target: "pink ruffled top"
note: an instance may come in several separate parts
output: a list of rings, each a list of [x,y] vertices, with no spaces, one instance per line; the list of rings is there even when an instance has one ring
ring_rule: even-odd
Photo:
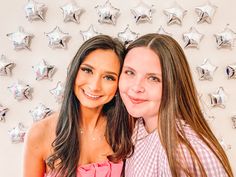
[[[123,161],[122,161],[118,163],[114,163],[110,161],[104,161],[106,162],[94,163],[88,164],[79,166],[77,169],[77,177],[120,177],[122,170],[123,165]],[[53,177],[53,174],[49,174],[44,177]]]

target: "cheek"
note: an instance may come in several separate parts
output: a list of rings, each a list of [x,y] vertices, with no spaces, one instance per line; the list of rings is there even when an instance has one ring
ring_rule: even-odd
[[[109,92],[109,95],[113,95],[111,96],[115,95],[116,92],[118,87],[118,82],[118,81],[111,84],[107,85],[108,84],[104,85],[103,89],[104,88],[105,89],[108,94]]]
[[[122,75],[120,77],[119,84],[119,88],[120,92],[124,92],[127,88],[129,84],[130,83],[126,81],[128,80]]]

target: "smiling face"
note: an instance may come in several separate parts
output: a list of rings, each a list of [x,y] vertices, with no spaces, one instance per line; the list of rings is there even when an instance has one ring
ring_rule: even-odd
[[[134,117],[141,117],[146,118],[153,117],[157,117],[162,95],[162,82],[161,67],[159,58],[155,52],[150,49],[146,47],[135,47],[129,51],[125,58],[124,64],[120,78],[119,85],[120,94],[125,105],[130,115]]]
[[[101,108],[105,104],[112,100],[116,92],[118,85],[118,79],[120,68],[120,64],[118,56],[116,55],[114,51],[110,50],[96,49],[86,56],[84,60],[81,64],[78,71],[75,82],[74,92],[81,105],[88,108]]]

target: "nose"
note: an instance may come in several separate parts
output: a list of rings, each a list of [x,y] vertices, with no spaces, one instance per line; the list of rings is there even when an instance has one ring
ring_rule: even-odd
[[[101,82],[101,78],[97,76],[95,76],[90,80],[89,87],[91,91],[99,91],[101,88],[101,84],[102,86]]]
[[[133,84],[132,88],[131,88],[133,92],[138,93],[143,93],[145,90],[145,86],[144,88],[143,83],[141,79],[136,79]]]

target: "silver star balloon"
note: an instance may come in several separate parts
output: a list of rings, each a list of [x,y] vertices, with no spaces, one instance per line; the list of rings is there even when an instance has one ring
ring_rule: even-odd
[[[8,110],[9,109],[5,107],[0,104],[0,122],[5,122],[5,117]]]
[[[233,115],[231,118],[233,124],[233,128],[236,129],[236,115]]]
[[[218,33],[214,35],[216,39],[217,47],[218,48],[233,48],[235,39],[236,39],[236,33],[233,31],[227,26],[226,27],[221,33]]]
[[[12,62],[7,59],[5,55],[1,55],[0,62],[0,76],[10,76],[11,74],[12,69],[15,67],[15,63]]]
[[[223,87],[219,87],[217,91],[213,93],[211,93],[209,94],[211,105],[212,107],[216,107],[225,108],[225,104],[227,97],[226,99],[226,95],[224,91]]]
[[[230,150],[232,148],[230,144],[226,144],[224,139],[222,138],[220,138],[219,142],[222,147],[225,151]]]
[[[36,122],[43,119],[51,114],[52,114],[52,110],[44,105],[40,103],[39,105],[34,108],[34,110],[30,110],[31,115],[33,119],[33,122]]]
[[[152,17],[153,9],[154,5],[150,5],[150,6],[141,1],[135,8],[131,9],[131,13],[133,14],[136,24],[142,23],[145,22],[152,22]]]
[[[109,1],[110,0],[107,0],[105,4],[103,5],[97,5],[95,8],[97,11],[99,17],[98,22],[102,24],[104,23],[108,24],[112,24],[115,25],[116,23],[117,18],[119,15],[120,10],[117,8],[113,7]]]
[[[209,81],[213,80],[213,75],[215,71],[218,67],[211,64],[209,60],[210,59],[205,59],[202,65],[198,66],[197,69],[199,77],[199,80],[209,80]]]
[[[26,49],[30,50],[30,45],[31,39],[32,39],[34,35],[31,34],[24,31],[23,27],[19,27],[18,30],[18,31],[11,33],[7,34],[7,36],[13,43],[14,49],[17,50],[22,49]]]
[[[53,75],[55,71],[55,67],[52,65],[46,64],[48,63],[44,60],[43,60],[35,66],[32,67],[34,71],[36,76],[36,80],[48,79],[51,80],[52,76]]]
[[[65,85],[60,81],[59,81],[56,86],[56,87],[48,91],[55,97],[57,103],[61,103],[64,97],[64,95]]]
[[[138,36],[139,34],[132,31],[131,30],[129,27],[129,26],[128,24],[124,31],[118,33],[118,38],[123,42],[125,46],[127,46],[133,41],[138,38]]]
[[[169,35],[167,36],[172,36],[172,34],[165,31],[163,27],[161,26],[160,26],[156,33],[160,34]]]
[[[199,48],[199,44],[202,39],[204,35],[203,34],[198,32],[196,29],[197,28],[191,27],[189,31],[190,32],[187,32],[183,34],[183,38],[185,45],[185,47]]]
[[[63,48],[63,49],[67,48],[67,41],[68,41],[70,36],[68,35],[70,34],[62,32],[58,26],[56,26],[51,32],[47,33],[44,34],[48,37],[49,41],[49,47],[54,48]]]
[[[20,143],[24,142],[24,138],[26,133],[26,129],[24,125],[22,123],[18,123],[18,125],[10,130],[8,131],[11,141],[11,142],[15,144],[16,143]]]
[[[28,0],[28,2],[24,8],[26,14],[26,18],[31,22],[35,20],[43,20],[44,22],[44,17],[47,9],[45,5],[46,4],[35,2],[37,1],[32,0]]]
[[[187,12],[188,11],[184,9],[178,4],[176,2],[174,6],[170,8],[164,9],[164,14],[167,15],[168,21],[167,19],[167,23],[168,25],[175,24],[182,25],[182,21]]]
[[[71,21],[77,23],[79,23],[80,17],[83,11],[83,9],[78,6],[76,2],[73,1],[73,2],[68,3],[65,5],[61,7],[61,8],[63,12],[64,22],[68,22]]]
[[[32,98],[31,91],[32,93],[32,88],[28,85],[27,85],[20,81],[18,81],[14,83],[10,86],[8,88],[12,94],[13,94],[15,99],[19,101],[26,99],[30,99]]]
[[[82,36],[84,41],[85,41],[91,38],[100,34],[101,33],[99,33],[94,29],[93,25],[89,25],[91,26],[85,31],[80,31],[80,32]]]
[[[212,24],[212,19],[216,11],[217,7],[209,2],[206,4],[201,6],[195,7],[195,12],[197,13],[198,17],[198,18],[197,22],[200,23],[206,22],[210,24],[211,22]]]
[[[236,79],[236,64],[230,64],[232,65],[228,65],[226,68],[226,73],[228,77],[228,79]]]

